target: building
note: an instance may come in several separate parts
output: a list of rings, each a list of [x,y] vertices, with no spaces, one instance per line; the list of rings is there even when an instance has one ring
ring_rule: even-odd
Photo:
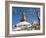
[[[35,30],[40,30],[40,25],[38,21],[36,20],[35,20],[32,25],[32,29]]]
[[[26,21],[26,18],[25,13],[20,14],[22,15],[22,19],[21,22],[17,23],[16,25],[16,29],[20,31],[21,30],[30,30],[29,26],[30,28],[32,25]]]

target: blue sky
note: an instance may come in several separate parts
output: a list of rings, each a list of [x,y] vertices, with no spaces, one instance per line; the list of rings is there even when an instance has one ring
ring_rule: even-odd
[[[26,18],[27,22],[28,22],[32,24],[32,23],[34,20],[38,21],[38,17],[36,16],[40,16],[40,8],[36,8],[28,7],[12,7],[12,25],[15,25],[20,22],[21,18],[22,18],[21,14],[24,13],[25,13],[25,15],[27,19]]]

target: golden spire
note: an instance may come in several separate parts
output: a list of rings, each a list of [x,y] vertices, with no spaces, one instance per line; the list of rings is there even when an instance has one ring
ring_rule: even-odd
[[[24,12],[24,21],[26,21],[26,17]]]
[[[22,13],[22,20],[20,21],[26,21],[26,18],[25,13]]]

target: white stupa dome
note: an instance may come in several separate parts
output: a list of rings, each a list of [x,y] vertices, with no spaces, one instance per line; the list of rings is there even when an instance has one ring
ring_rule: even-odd
[[[31,24],[25,21],[23,22],[19,22],[21,23],[16,24],[17,26],[22,25],[29,25],[33,26]]]
[[[20,22],[21,23],[16,24],[17,26],[26,25],[32,25],[26,21],[26,17],[24,12],[22,15],[22,20],[25,20]]]

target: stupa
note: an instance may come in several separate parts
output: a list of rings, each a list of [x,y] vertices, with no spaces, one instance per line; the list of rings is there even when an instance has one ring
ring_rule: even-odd
[[[32,26],[29,22],[26,21],[26,18],[25,13],[23,13],[21,14],[22,18],[20,22],[16,24],[16,28],[17,30],[21,30],[26,28]]]

